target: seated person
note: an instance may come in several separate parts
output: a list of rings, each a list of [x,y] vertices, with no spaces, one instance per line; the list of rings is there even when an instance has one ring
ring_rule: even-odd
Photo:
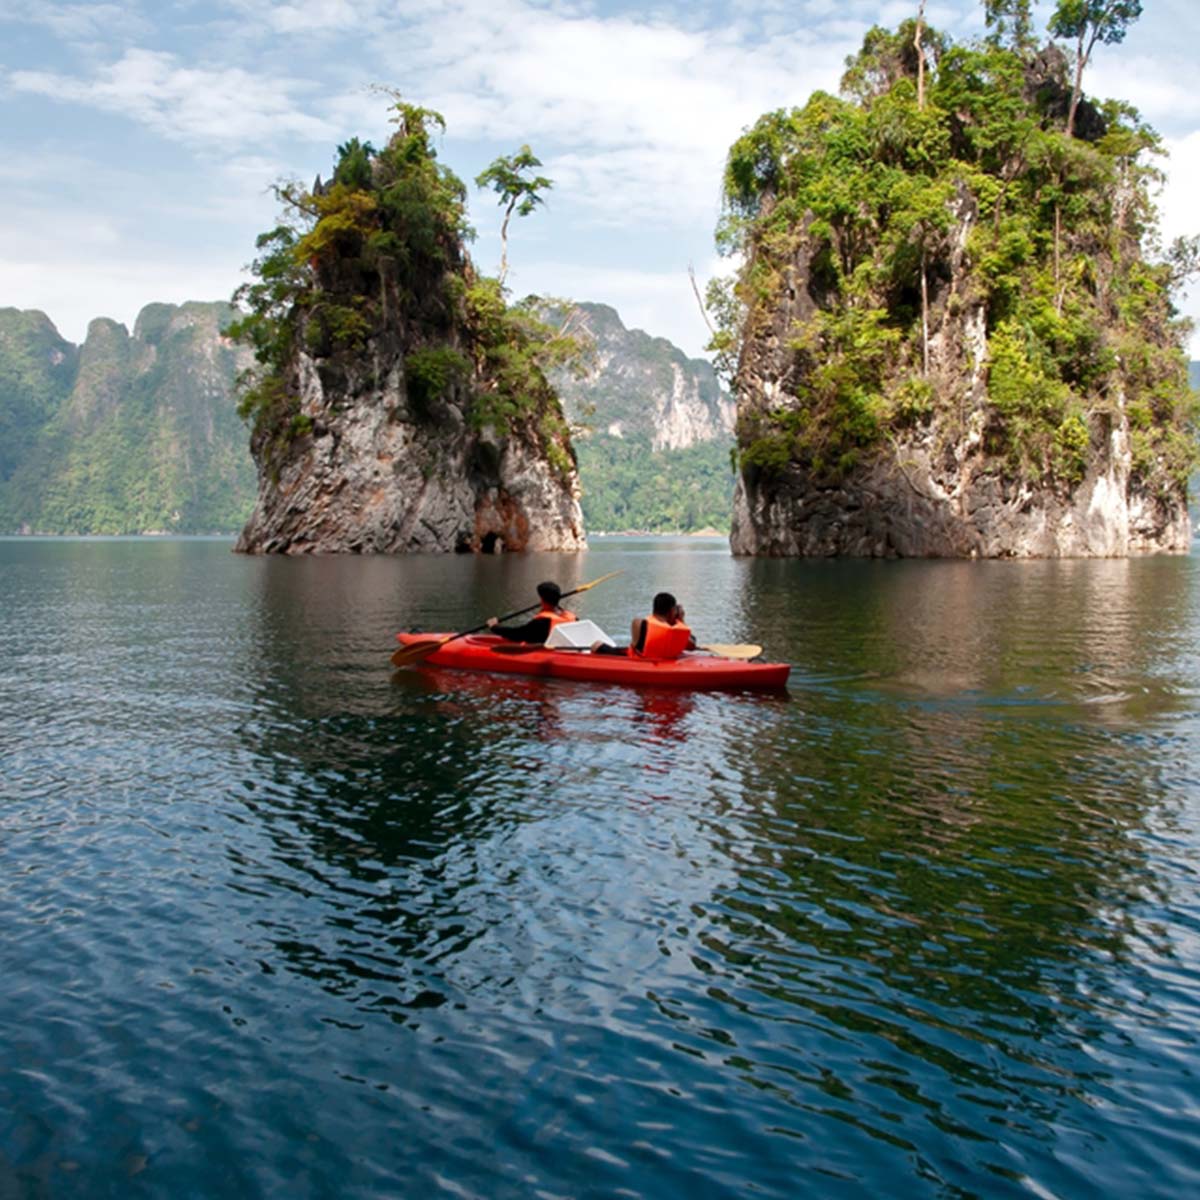
[[[696,649],[696,642],[689,627],[684,623],[685,612],[671,593],[661,592],[654,596],[651,616],[634,620],[631,627],[631,644],[627,647],[609,647],[600,642],[594,643],[591,648],[594,653],[611,655],[616,654],[653,660],[677,659],[684,651]]]
[[[490,631],[510,641],[532,644],[544,644],[556,623],[577,621],[576,614],[560,607],[561,589],[555,582],[545,581],[537,585],[537,592],[541,602],[538,612],[526,624],[511,626],[500,626],[496,617],[489,618],[486,623]]]

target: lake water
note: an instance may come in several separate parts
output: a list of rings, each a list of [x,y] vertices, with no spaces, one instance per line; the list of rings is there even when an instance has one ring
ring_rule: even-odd
[[[0,541],[0,1197],[46,1197],[1179,1197],[1200,1194],[1200,560],[1188,557],[1106,562],[813,563],[733,560],[720,540],[607,540],[580,556],[245,559],[219,541]],[[794,667],[789,695],[687,695],[388,667],[397,628],[461,628],[524,604],[541,577],[574,585],[619,568],[626,573],[581,597],[577,609],[620,637],[660,587],[677,593],[702,641],[758,642]]]

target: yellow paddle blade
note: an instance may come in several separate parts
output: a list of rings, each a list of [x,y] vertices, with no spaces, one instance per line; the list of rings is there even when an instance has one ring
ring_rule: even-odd
[[[722,657],[733,659],[743,659],[747,660],[759,657],[763,651],[763,646],[752,644],[714,644],[700,646],[699,648]]]
[[[418,663],[422,661],[448,642],[452,638],[443,638],[400,646],[391,654],[390,661],[394,667],[400,668]]]
[[[588,583],[582,585],[564,594],[563,598],[584,592],[624,572],[624,568],[608,573]]]

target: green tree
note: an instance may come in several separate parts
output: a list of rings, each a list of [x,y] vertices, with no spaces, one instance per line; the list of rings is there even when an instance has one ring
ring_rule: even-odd
[[[371,185],[371,163],[377,152],[370,142],[363,143],[356,136],[338,147],[338,161],[335,168],[334,181],[353,188],[364,189]]]
[[[916,81],[925,71],[933,68],[946,48],[945,38],[925,24],[923,2],[916,20],[905,20],[895,32],[876,26],[867,31],[860,53],[846,58],[846,70],[840,82],[840,91],[864,104],[887,93],[900,79],[907,78]]]
[[[1123,41],[1129,26],[1142,14],[1141,0],[1058,0],[1048,28],[1054,37],[1075,41],[1073,85],[1066,130],[1068,136],[1073,136],[1075,117],[1082,91],[1082,76],[1096,43],[1117,44]]]
[[[507,241],[509,224],[513,215],[529,216],[539,204],[545,203],[541,193],[552,188],[553,184],[549,178],[529,174],[542,164],[527,145],[523,145],[516,154],[499,157],[476,177],[476,185],[481,188],[490,188],[495,191],[504,210],[501,232],[502,252],[498,282],[503,286],[507,272]]]
[[[1177,237],[1167,249],[1165,259],[1170,272],[1172,288],[1181,288],[1200,275],[1200,235]]]
[[[986,26],[992,31],[991,37],[995,44],[1003,45],[1008,34],[1008,44],[1013,50],[1022,51],[1032,46],[1032,0],[984,0]]]

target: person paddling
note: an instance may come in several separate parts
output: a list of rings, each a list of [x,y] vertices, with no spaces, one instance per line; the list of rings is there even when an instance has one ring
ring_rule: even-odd
[[[560,606],[562,591],[558,584],[552,581],[545,581],[538,584],[536,590],[541,603],[539,610],[529,621],[521,625],[501,626],[495,616],[488,618],[486,624],[491,632],[509,641],[531,644],[544,644],[554,626],[559,623],[577,621],[576,615]]]
[[[684,621],[685,612],[670,592],[660,592],[654,596],[651,616],[634,620],[631,627],[631,644],[627,647],[609,647],[600,642],[593,643],[591,649],[593,653],[625,656],[661,661],[678,659],[684,651],[696,649],[696,642],[691,630]]]

